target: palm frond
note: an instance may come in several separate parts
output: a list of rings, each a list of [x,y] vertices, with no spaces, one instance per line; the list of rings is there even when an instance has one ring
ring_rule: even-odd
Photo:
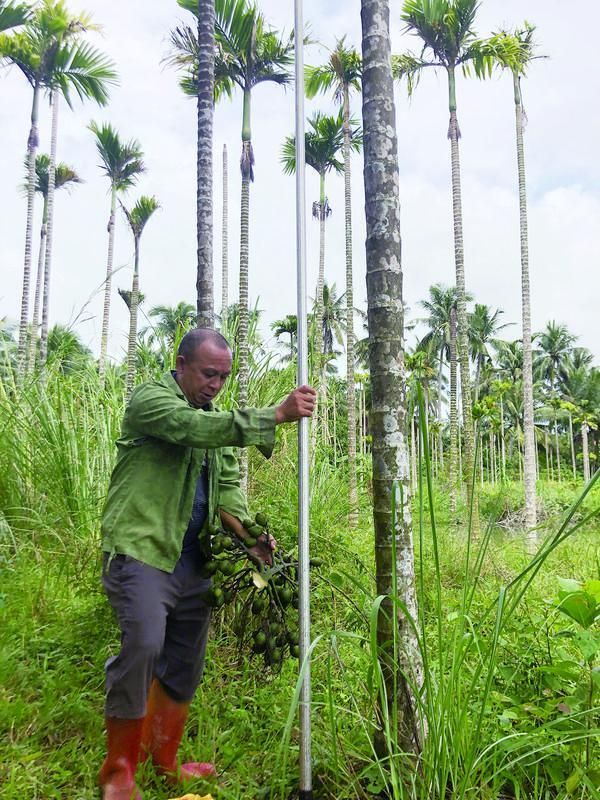
[[[133,235],[136,240],[140,238],[145,226],[154,212],[161,207],[155,197],[141,196],[132,208],[128,209],[121,201],[120,205],[130,226]]]
[[[52,85],[60,90],[68,104],[72,107],[70,92],[73,88],[80,100],[93,99],[98,105],[103,106],[107,104],[109,96],[109,86],[113,86],[118,84],[117,74],[112,61],[86,42],[77,42],[73,44],[67,43],[57,50],[53,70]]]
[[[26,24],[31,19],[32,13],[31,7],[24,3],[8,2],[0,2],[0,32]]]

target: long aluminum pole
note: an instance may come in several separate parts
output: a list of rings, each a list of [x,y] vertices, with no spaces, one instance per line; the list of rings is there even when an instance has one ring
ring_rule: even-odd
[[[309,419],[303,417],[300,421],[298,434],[299,468],[298,474],[299,520],[298,560],[299,564],[299,632],[300,666],[304,670],[300,698],[300,771],[299,800],[312,800],[311,727],[310,634],[309,514]],[[298,385],[308,384],[307,286],[306,281],[306,225],[305,170],[304,95],[303,9],[301,0],[295,0],[295,134],[296,156],[296,227],[297,277]]]

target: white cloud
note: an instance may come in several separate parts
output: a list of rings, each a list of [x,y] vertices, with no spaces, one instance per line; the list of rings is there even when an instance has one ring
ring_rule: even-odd
[[[86,341],[98,350],[103,294],[94,292],[103,280],[106,260],[107,182],[98,169],[93,139],[85,127],[91,118],[111,121],[125,138],[137,137],[145,150],[148,172],[128,198],[129,203],[140,193],[155,194],[163,207],[149,223],[142,241],[141,286],[147,306],[195,300],[195,111],[193,102],[180,95],[175,74],[163,66],[169,28],[186,16],[173,2],[87,0],[85,6],[106,29],[97,44],[116,59],[122,80],[107,109],[77,106],[74,113],[62,107],[58,157],[76,167],[87,183],[57,197],[51,321],[72,321],[92,294],[88,312],[92,319],[79,327]],[[599,96],[600,78],[592,53],[565,26],[564,8],[555,0],[527,0],[526,17],[537,24],[542,48],[552,59],[535,63],[524,85],[529,121],[526,139],[529,195],[534,326],[553,318],[566,323],[585,345],[598,351],[595,298],[600,294],[598,164],[599,115],[590,98]],[[512,88],[507,75],[483,83],[460,79],[458,90],[462,163],[467,287],[483,302],[504,308],[507,322],[520,319],[519,249]],[[454,274],[445,75],[425,74],[410,104],[400,87],[397,98],[405,299],[414,312],[431,282],[452,282]],[[293,130],[294,92],[263,84],[253,95],[253,128],[257,177],[251,191],[250,291],[270,321],[295,310],[294,179],[283,175],[279,163],[281,141]],[[19,317],[25,201],[20,192],[31,93],[21,76],[11,70],[0,77],[3,191],[0,201],[0,316]],[[224,141],[229,150],[230,248],[230,297],[235,292],[239,234],[239,169],[241,98],[218,106],[215,123],[215,298],[220,299],[221,153]],[[348,40],[360,45],[360,3],[305,1],[305,16],[314,37],[332,46],[334,37],[348,31]],[[127,329],[126,309],[115,290],[131,283],[132,244],[122,219],[117,228],[115,265],[124,267],[115,277],[110,349],[115,358],[123,354]],[[327,227],[327,277],[341,292],[344,284],[343,180],[330,178],[327,192],[334,213]],[[365,304],[364,222],[361,161],[353,159],[355,303]],[[525,10],[520,0],[486,0],[480,11],[480,32],[521,22]],[[294,4],[265,0],[260,5],[271,22],[291,30]],[[314,285],[318,261],[318,225],[308,216],[308,286]],[[417,48],[416,40],[402,34],[398,10],[392,18],[394,49]],[[573,0],[572,14],[579,12],[593,30],[600,15],[586,0]],[[316,176],[307,171],[307,210],[318,192]],[[48,147],[49,121],[46,107],[42,108],[42,147]],[[308,64],[322,60],[324,51],[313,45],[306,54]],[[316,108],[333,109],[328,98],[307,103],[307,114]],[[506,334],[518,336],[518,324]]]

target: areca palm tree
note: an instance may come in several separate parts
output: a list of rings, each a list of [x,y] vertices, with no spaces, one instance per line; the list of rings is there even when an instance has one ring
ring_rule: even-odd
[[[31,7],[25,3],[7,2],[0,0],[0,32],[8,30],[12,28],[19,27],[27,23],[31,17],[32,11]]]
[[[515,111],[517,163],[519,196],[520,228],[522,315],[524,418],[523,422],[524,438],[524,478],[526,527],[531,530],[537,525],[536,492],[536,455],[533,390],[533,359],[531,317],[531,301],[529,263],[526,177],[525,172],[524,130],[526,118],[524,107],[521,82],[533,58],[535,45],[533,36],[535,28],[526,23],[523,28],[512,33],[501,31],[490,38],[488,44],[492,51],[495,64],[503,69],[508,69],[512,74]]]
[[[329,172],[341,173],[344,167],[338,157],[343,146],[344,138],[343,124],[344,126],[343,112],[340,111],[336,117],[317,112],[308,120],[309,129],[305,134],[305,156],[306,164],[312,167],[319,175],[319,200],[314,202],[312,208],[313,217],[319,221],[320,231],[319,265],[316,300],[315,328],[317,337],[316,347],[318,353],[325,353],[322,331],[323,307],[323,291],[325,276],[325,221],[332,214],[325,190],[325,180]],[[284,142],[282,154],[282,163],[285,174],[293,174],[296,169],[295,136],[288,136]],[[360,132],[355,132],[351,139],[355,150],[359,147]]]
[[[121,202],[121,206],[129,224],[134,240],[134,268],[129,308],[130,312],[130,320],[128,346],[126,389],[127,398],[132,393],[135,377],[137,330],[137,317],[139,297],[139,264],[140,242],[143,231],[149,219],[160,206],[155,197],[141,196],[129,211]]]
[[[456,481],[458,461],[458,443],[457,388],[456,349],[455,345],[456,335],[456,309],[457,295],[455,287],[446,287],[441,284],[434,284],[429,289],[429,299],[420,302],[421,307],[427,312],[427,316],[419,321],[425,323],[429,329],[420,342],[419,348],[433,348],[438,354],[438,394],[437,419],[442,420],[442,387],[444,362],[450,366],[450,463],[449,478],[452,507],[456,505]],[[443,454],[440,429],[439,452]],[[467,294],[467,302],[472,301],[472,296]]]
[[[171,34],[172,53],[166,60],[184,72],[180,84],[185,94],[197,100],[197,324],[203,327],[214,327],[214,315],[213,247],[213,129],[215,86],[215,0],[177,0],[179,6],[191,12],[196,17],[196,30],[187,25],[178,26]]]
[[[34,12],[27,26],[16,33],[0,35],[0,61],[16,65],[21,70],[33,89],[31,121],[27,145],[28,185],[23,286],[19,335],[19,372],[24,370],[26,359],[26,339],[30,286],[33,216],[35,189],[35,157],[39,140],[38,122],[40,92],[45,89],[49,92],[54,108],[51,147],[51,164],[49,176],[48,227],[46,245],[47,275],[44,291],[48,293],[52,229],[54,170],[56,148],[58,96],[62,95],[71,106],[71,92],[76,92],[80,100],[92,99],[102,106],[108,101],[108,85],[117,81],[112,62],[87,43],[80,41],[79,35],[91,25],[89,15],[72,16],[62,0],[45,0]],[[41,359],[44,358],[45,340],[43,336]]]
[[[346,46],[345,36],[337,41],[326,63],[316,67],[306,67],[306,94],[310,98],[321,92],[332,92],[336,101],[342,106],[343,120],[343,135],[345,218],[346,293],[346,362],[348,425],[348,453],[350,524],[354,525],[358,523],[356,466],[356,407],[354,373],[355,349],[353,281],[352,250],[351,156],[352,137],[351,122],[350,94],[361,90],[362,60],[355,48]]]
[[[100,355],[98,365],[101,382],[104,382],[109,325],[115,222],[117,195],[134,185],[145,168],[141,146],[137,140],[132,139],[128,142],[122,142],[117,131],[108,122],[101,125],[91,121],[89,128],[96,137],[96,147],[101,160],[100,168],[109,180],[111,196],[110,212],[107,229],[108,235],[108,246],[107,267],[105,283]]]
[[[464,432],[464,476],[470,501],[473,509],[473,533],[478,534],[478,511],[476,496],[471,497],[474,466],[474,433],[471,404],[471,383],[469,369],[468,334],[464,261],[459,142],[460,134],[457,113],[456,88],[456,69],[468,66],[471,61],[489,67],[492,59],[483,52],[473,30],[479,0],[404,0],[401,16],[407,31],[419,37],[423,46],[420,57],[409,53],[394,57],[394,74],[399,79],[406,78],[409,92],[412,92],[424,68],[444,69],[447,76],[449,100],[449,122],[448,135],[451,145],[451,163],[455,261],[457,300],[457,346],[460,374]]]
[[[36,171],[36,179],[35,190],[43,197],[42,222],[40,232],[40,241],[31,333],[28,363],[29,369],[33,369],[35,362],[35,354],[40,318],[40,305],[42,286],[42,279],[44,271],[44,257],[46,250],[45,245],[47,232],[49,176],[51,158],[45,154],[36,155],[35,167]],[[55,166],[55,189],[58,190],[63,187],[69,188],[74,184],[82,182],[76,172],[70,167],[62,162]],[[47,327],[48,313],[47,302],[45,302],[41,317],[46,320]],[[26,162],[25,166],[27,171],[28,166]]]
[[[389,6],[387,0],[361,0],[363,79],[364,176],[366,221],[367,298],[370,342],[369,357],[371,384],[370,428],[373,445],[373,498],[377,594],[384,597],[377,621],[377,637],[388,705],[397,708],[398,716],[390,715],[389,719],[398,719],[398,743],[406,753],[420,748],[417,706],[405,676],[413,674],[415,687],[422,684],[422,661],[414,632],[405,616],[400,611],[396,617],[390,597],[397,593],[413,619],[418,619],[415,585],[414,560],[408,498],[409,490],[405,429],[406,408],[403,342],[403,323],[398,158],[389,30]],[[398,631],[401,666],[395,663],[393,643]],[[392,498],[397,499],[395,516],[392,511]],[[393,575],[397,575],[397,586],[393,585]]]
[[[242,152],[240,164],[242,176],[241,239],[240,248],[240,376],[240,402],[243,406],[247,401],[248,367],[248,262],[249,185],[254,179],[254,159],[251,130],[251,90],[261,82],[274,82],[284,86],[290,79],[289,67],[293,60],[293,37],[284,38],[268,26],[257,6],[247,0],[215,0],[215,32],[214,99],[218,101],[224,96],[232,97],[236,85],[243,93]],[[167,61],[182,70],[180,85],[186,94],[196,96],[199,91],[199,79],[202,56],[199,36],[187,24],[176,28],[171,35],[172,52]],[[198,17],[200,8],[197,0],[178,0],[178,4]]]
[[[225,94],[231,97],[236,85],[243,93],[241,172],[240,271],[239,278],[239,403],[242,408],[246,405],[248,392],[248,277],[250,184],[254,178],[254,155],[252,146],[251,103],[253,89],[261,83],[272,82],[284,86],[291,80],[289,69],[293,61],[293,37],[282,37],[278,32],[268,26],[264,17],[257,7],[246,0],[217,0],[215,4],[217,53],[215,72],[215,89],[218,96]]]

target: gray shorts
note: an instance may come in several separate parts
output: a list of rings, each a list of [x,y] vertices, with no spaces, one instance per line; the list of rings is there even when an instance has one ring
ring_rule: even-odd
[[[102,581],[109,600],[117,616],[121,632],[121,648],[119,653],[106,661],[106,716],[135,719],[145,716],[148,691],[153,678],[158,678],[169,695],[177,702],[190,702],[202,677],[211,609],[202,599],[202,593],[210,588],[211,580],[200,575],[201,562],[195,557],[182,557],[171,574],[149,566],[129,556],[116,555],[106,569],[109,554],[105,554]]]

